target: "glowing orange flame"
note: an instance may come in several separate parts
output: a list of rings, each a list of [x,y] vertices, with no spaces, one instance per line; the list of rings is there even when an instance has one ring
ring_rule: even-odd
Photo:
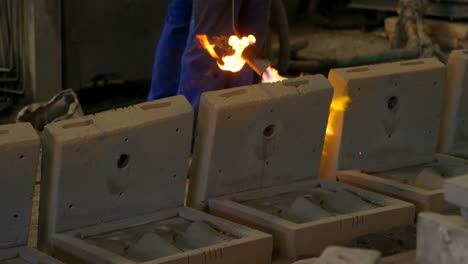
[[[246,62],[242,57],[243,51],[250,45],[255,44],[256,40],[255,36],[251,35],[244,37],[240,38],[234,35],[229,37],[229,45],[235,53],[231,55],[227,55],[222,57],[220,62],[220,57],[216,52],[214,48],[216,44],[211,44],[208,39],[207,35],[198,35],[197,37],[200,41],[200,43],[205,50],[207,50],[211,57],[217,60],[218,67],[224,71],[239,72],[243,68]]]
[[[207,35],[198,35],[196,36],[199,40],[201,45],[207,50],[211,57],[217,60],[219,59],[219,58],[214,48],[215,48],[215,44],[210,44],[209,40],[208,39]]]
[[[262,82],[265,83],[271,83],[285,80],[288,79],[284,77],[279,74],[277,70],[270,66],[270,67],[267,68],[263,74],[262,78]]]

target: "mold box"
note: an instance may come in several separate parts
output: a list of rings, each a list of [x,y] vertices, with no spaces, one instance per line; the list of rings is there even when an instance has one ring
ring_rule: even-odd
[[[317,176],[333,90],[325,77],[318,75],[288,80],[280,83],[263,84],[206,93],[202,97],[198,119],[196,144],[189,193],[189,201],[192,206],[207,207],[211,213],[252,227],[273,234],[276,253],[293,260],[300,258],[317,255],[328,245],[343,244],[358,236],[383,229],[412,223],[414,218],[414,205],[374,193],[332,182],[318,181]],[[276,212],[290,208],[301,219],[298,221]],[[330,200],[331,208],[312,201],[313,196],[322,197],[325,203]],[[349,210],[341,205],[350,197],[357,202],[349,204],[355,209]],[[314,219],[315,215],[319,215],[321,219]]]
[[[456,50],[450,54],[447,66],[447,85],[442,116],[442,126],[440,138],[440,151],[446,153],[464,158],[468,158],[468,107],[466,103],[468,99],[468,50]]]
[[[381,193],[416,204],[418,210],[430,210],[439,211],[452,208],[443,200],[442,185],[444,178],[457,175],[456,169],[464,170],[467,163],[463,160],[436,154],[442,105],[442,100],[446,79],[446,67],[436,59],[422,59],[416,60],[354,68],[335,69],[330,72],[330,79],[334,88],[348,94],[352,100],[343,118],[343,128],[339,152],[335,154],[340,170],[337,174],[340,181]]]
[[[179,96],[67,121],[47,125],[44,134],[43,194],[41,198],[40,246],[66,262],[81,263],[236,263],[271,263],[272,240],[271,236],[183,206],[185,189],[185,183],[191,144],[193,120],[193,110],[184,97]],[[196,238],[207,237],[205,241]]]
[[[27,246],[32,210],[34,188],[38,165],[40,143],[38,134],[31,125],[26,123],[20,123],[18,124],[4,125],[0,126],[0,151],[2,154],[2,159],[0,162],[0,169],[2,172],[0,178],[0,263],[12,264],[21,263],[61,263]]]

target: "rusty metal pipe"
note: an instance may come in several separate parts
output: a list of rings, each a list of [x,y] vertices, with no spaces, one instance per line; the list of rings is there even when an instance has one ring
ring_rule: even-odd
[[[255,46],[251,45],[245,49],[242,55],[242,57],[246,62],[258,75],[262,77],[267,68],[271,66],[272,64],[269,60],[260,58],[257,57],[257,50]]]

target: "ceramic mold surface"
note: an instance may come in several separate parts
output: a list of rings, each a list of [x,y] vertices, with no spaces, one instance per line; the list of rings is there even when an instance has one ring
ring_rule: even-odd
[[[440,149],[443,153],[448,153],[466,158],[468,158],[468,105],[465,103],[468,99],[468,50],[458,50],[452,52],[449,57],[447,68],[448,75],[447,80],[447,87],[445,96],[441,134],[440,141],[441,142]]]
[[[33,194],[38,165],[40,143],[38,134],[29,123],[18,123],[20,124],[4,125],[0,126],[0,153],[2,153],[2,159],[0,163],[0,169],[2,172],[0,178],[0,263],[60,263],[51,258],[27,246],[31,217],[33,201]]]
[[[43,136],[44,142],[43,187],[41,200],[40,247],[66,262],[105,263],[203,263],[208,257],[212,263],[231,263],[235,257],[246,263],[268,263],[271,258],[272,239],[269,235],[184,207],[185,184],[192,137],[193,111],[190,105],[182,95],[72,120],[47,125]],[[254,256],[249,248],[256,248]]]
[[[339,169],[347,169],[366,168],[387,162],[392,163],[418,158],[427,158],[435,153],[437,144],[443,93],[446,81],[446,67],[436,59],[422,59],[416,60],[352,68],[334,69],[330,71],[329,79],[336,91],[344,91],[352,99],[344,115],[340,151],[332,154],[338,156]]]
[[[356,236],[391,226],[413,222],[414,207],[410,204],[370,192],[332,182],[319,182],[317,176],[333,90],[322,74],[289,80],[279,83],[263,84],[205,93],[202,97],[197,127],[197,134],[189,197],[191,206],[207,207],[211,213],[239,222],[274,235],[275,253],[291,260],[320,253],[328,245],[345,243]]]
[[[340,181],[375,191],[414,203],[418,210],[443,211],[452,207],[444,201],[442,190],[443,181],[448,178],[464,174],[468,168],[466,161],[441,154],[436,154],[442,104],[442,97],[445,86],[446,67],[436,59],[421,59],[417,60],[369,66],[363,67],[332,70],[329,77],[335,89],[346,90],[352,100],[344,116],[340,150],[336,154],[341,171],[336,174]]]
[[[196,141],[193,165],[194,182],[190,187],[189,198],[191,205],[206,203],[207,199],[241,192],[288,184],[300,181],[311,180],[316,176],[320,160],[330,102],[333,91],[324,76],[315,75],[274,84],[261,84],[202,94],[198,120]],[[311,116],[306,121],[305,116]]]

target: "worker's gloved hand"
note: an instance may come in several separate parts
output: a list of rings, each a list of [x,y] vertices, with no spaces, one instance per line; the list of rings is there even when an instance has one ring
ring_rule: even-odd
[[[253,84],[255,77],[254,72],[246,65],[241,72],[235,73],[225,72],[218,68],[216,62],[200,45],[196,35],[221,36],[229,36],[234,34],[232,22],[232,4],[231,0],[193,0],[193,8],[191,24],[186,47],[182,60],[181,76],[179,86],[178,93],[186,96],[196,110],[198,109],[200,97],[203,92]],[[236,5],[235,12],[238,32],[243,35],[254,34],[257,38],[257,44],[260,49],[264,44],[268,30],[269,19],[271,0],[236,0]]]
[[[165,25],[162,33],[160,37],[153,69],[151,88],[148,98],[149,101],[159,99],[176,95],[179,84],[181,63],[182,55],[185,49],[190,26],[190,22],[192,15],[192,0],[173,0],[169,6]]]

